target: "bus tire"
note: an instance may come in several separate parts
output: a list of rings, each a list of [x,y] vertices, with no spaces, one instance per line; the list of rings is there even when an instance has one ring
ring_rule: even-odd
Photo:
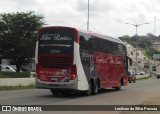
[[[98,84],[96,80],[93,84],[92,94],[94,95],[98,94]]]
[[[118,86],[114,88],[117,90],[121,90],[121,86],[122,84],[121,83],[123,82],[119,81]]]
[[[136,80],[135,80],[132,82],[136,83]]]
[[[60,92],[52,89],[49,90],[53,93],[51,94],[57,96],[60,95]]]

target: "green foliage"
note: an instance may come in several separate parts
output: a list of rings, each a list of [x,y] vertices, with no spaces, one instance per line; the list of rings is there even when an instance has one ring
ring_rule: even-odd
[[[145,36],[131,36],[133,37],[127,36],[121,36],[123,37],[118,37],[123,41],[125,41],[129,43],[135,47],[136,47],[136,43],[137,45],[137,47],[140,48],[147,48],[152,46],[152,42]]]
[[[24,12],[10,13],[6,13],[0,14],[0,48],[2,51],[3,58],[8,59],[15,63],[16,63],[17,71],[19,72],[21,67],[23,63],[25,63],[29,62],[30,58],[32,58],[34,55],[35,45],[36,37],[36,33],[37,29],[43,25],[44,25],[43,18],[45,18],[41,15],[36,15],[33,11],[25,13]]]
[[[125,41],[129,43],[135,47],[136,47],[136,39],[133,37],[127,36],[129,35],[125,35],[121,37],[118,38],[121,39],[123,41]]]
[[[131,36],[133,37],[127,36],[121,36],[123,37],[118,37],[123,41],[125,41],[129,43],[135,47],[136,47],[136,43],[137,43],[137,47],[145,50],[143,54],[146,56],[150,56],[148,57],[152,59],[153,58],[153,54],[160,54],[160,51],[155,50],[157,49],[152,48],[151,49],[152,45],[151,39],[156,39],[155,36],[151,36],[153,37],[149,39],[148,37],[144,36]],[[157,39],[159,39],[158,37]],[[136,40],[137,38],[137,42]]]
[[[152,42],[147,38],[143,36],[139,37],[139,39],[137,43],[138,43],[138,47],[143,48],[147,48],[152,46]]]
[[[0,86],[0,91],[6,91],[11,90],[15,90],[28,89],[35,89],[35,87],[36,89],[35,84],[31,84],[27,86]]]
[[[153,56],[153,54],[160,54],[160,51],[157,50],[153,48],[148,48],[148,49],[144,51],[145,55],[149,56],[151,59]]]
[[[0,78],[25,78],[30,77],[30,72],[18,72],[20,73],[14,72],[0,72]]]
[[[152,78],[156,75],[155,74],[151,73],[145,77],[139,78],[135,80],[143,80]]]

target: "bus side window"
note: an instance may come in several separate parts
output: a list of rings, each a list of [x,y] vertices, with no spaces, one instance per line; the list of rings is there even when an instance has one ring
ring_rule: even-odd
[[[112,50],[112,45],[113,43],[109,41],[104,41],[103,44],[103,52],[105,53],[112,54],[113,48]]]
[[[116,54],[117,56],[118,52],[118,44],[117,43],[113,43],[113,54]]]

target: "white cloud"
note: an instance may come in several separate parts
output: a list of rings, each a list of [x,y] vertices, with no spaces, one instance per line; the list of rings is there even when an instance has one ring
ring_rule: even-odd
[[[138,34],[143,35],[144,35],[149,32],[153,34],[154,28],[154,19],[155,15],[157,18],[157,22],[156,35],[160,34],[159,26],[160,16],[158,15],[160,11],[160,1],[158,0],[103,0],[90,0],[90,30],[93,31],[99,32],[103,34],[115,37],[118,37],[126,34],[131,36],[135,34],[135,27],[124,24],[125,22],[136,24],[147,22],[151,22],[150,23],[149,25],[144,25],[140,27],[138,27]],[[39,14],[41,14],[45,16],[45,20],[48,25],[59,25],[64,26],[79,27],[82,25],[86,25],[81,27],[82,29],[86,29],[87,17],[88,0],[0,0],[1,4],[0,5],[0,13],[17,12],[17,11],[21,12],[22,11],[26,12],[27,11],[34,11]]]

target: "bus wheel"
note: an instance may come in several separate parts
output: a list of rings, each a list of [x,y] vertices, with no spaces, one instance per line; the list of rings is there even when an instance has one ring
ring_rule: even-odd
[[[93,85],[93,89],[92,94],[95,95],[98,93],[98,85],[96,84],[98,84],[96,80],[95,83]]]
[[[114,88],[117,90],[121,90],[121,81],[119,82],[117,87]]]
[[[135,80],[132,82],[136,83],[136,80]]]
[[[51,91],[53,95],[57,96],[60,95],[60,92],[52,89],[49,90]]]

